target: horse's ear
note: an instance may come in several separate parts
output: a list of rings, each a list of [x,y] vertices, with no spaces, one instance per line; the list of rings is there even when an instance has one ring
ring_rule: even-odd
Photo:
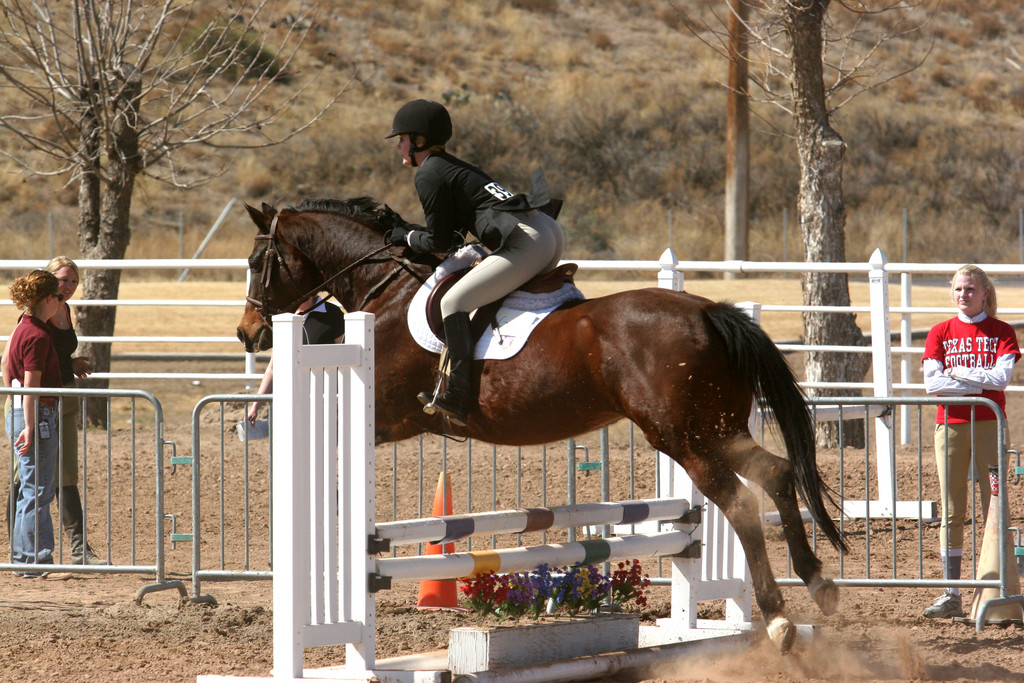
[[[273,215],[277,212],[274,208],[264,203],[261,211],[245,203],[244,205],[250,217],[257,226],[258,230],[261,234],[268,234]]]

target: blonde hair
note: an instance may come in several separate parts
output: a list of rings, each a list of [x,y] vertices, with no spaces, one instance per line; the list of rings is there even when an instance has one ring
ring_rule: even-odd
[[[55,274],[64,267],[70,267],[75,273],[76,277],[81,278],[77,264],[73,260],[66,256],[61,255],[55,257],[46,265],[45,270],[53,274]]]
[[[995,285],[982,268],[972,264],[960,266],[954,274],[950,282],[950,296],[955,301],[955,289],[956,280],[961,276],[967,276],[972,278],[977,286],[983,290],[988,292],[988,295],[984,301],[984,310],[988,316],[995,317],[997,309],[997,299]]]
[[[30,311],[47,297],[58,293],[58,280],[53,274],[45,270],[37,269],[17,279],[10,287],[10,295],[14,304],[22,311]]]

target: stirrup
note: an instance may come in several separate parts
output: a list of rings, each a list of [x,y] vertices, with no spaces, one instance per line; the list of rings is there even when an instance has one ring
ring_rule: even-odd
[[[459,427],[467,427],[468,408],[464,414],[459,414],[437,403],[439,397],[435,397],[434,401],[424,407],[424,412],[431,415],[436,414],[440,414],[452,425]]]
[[[436,413],[436,408],[433,404],[438,395],[440,395],[444,375],[439,373],[436,384],[432,392],[424,391],[417,394],[417,400],[424,406],[423,411],[430,416]]]

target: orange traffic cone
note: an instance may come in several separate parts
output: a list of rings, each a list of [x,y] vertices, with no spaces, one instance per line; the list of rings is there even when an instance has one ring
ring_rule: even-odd
[[[999,481],[997,468],[990,468],[989,475],[992,494],[990,500],[983,540],[977,568],[977,580],[999,579],[999,552],[1000,532],[998,523]],[[984,613],[986,623],[1022,623],[1022,607],[1018,604],[994,605]],[[976,621],[980,607],[985,601],[999,597],[999,588],[984,588],[975,590],[969,617],[971,621]],[[1009,578],[1007,591],[1009,595],[1021,595],[1020,581],[1014,556],[1008,553],[1004,570]],[[1008,547],[1013,548],[1012,535]],[[1011,533],[1008,529],[1005,533],[1010,537]]]
[[[455,579],[447,580],[422,580],[420,584],[417,605],[418,609],[459,609],[457,598],[457,583]],[[439,476],[432,512],[432,516],[436,517],[452,514],[452,495],[450,483],[444,471]],[[427,543],[426,555],[433,555],[453,553],[455,544],[451,543],[445,544]]]

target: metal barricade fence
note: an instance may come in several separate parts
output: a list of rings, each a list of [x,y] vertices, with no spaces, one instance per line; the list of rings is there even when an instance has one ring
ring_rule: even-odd
[[[21,400],[39,402],[56,396],[58,414],[73,413],[72,403],[78,403],[78,417],[72,421],[58,420],[58,433],[48,437],[60,440],[56,476],[58,488],[64,480],[64,439],[66,430],[75,430],[79,472],[78,481],[83,513],[81,532],[83,547],[92,546],[102,564],[71,563],[70,542],[63,533],[64,515],[57,503],[51,512],[54,530],[53,564],[14,563],[14,549],[9,546],[6,563],[0,563],[0,571],[51,571],[102,574],[138,574],[154,576],[154,583],[143,586],[135,596],[139,603],[147,593],[175,588],[183,598],[188,594],[181,580],[168,580],[165,569],[164,447],[174,445],[164,439],[164,417],[160,402],[149,392],[138,390],[0,387],[0,401],[5,403],[5,417],[9,410],[9,401]],[[9,542],[14,516],[13,499],[18,457],[14,449],[15,436],[9,435],[2,466],[8,483],[6,496],[8,521],[5,527]],[[89,425],[89,402],[104,401],[105,430]],[[151,439],[152,451],[141,445]]]
[[[1007,448],[1007,420],[994,402],[978,397],[808,398],[812,411],[838,406],[838,413],[831,416],[842,424],[850,416],[878,415],[863,420],[863,446],[850,447],[851,435],[840,430],[840,444],[835,449],[818,449],[818,464],[825,482],[832,488],[843,510],[838,526],[852,549],[845,557],[813,536],[814,548],[829,573],[837,572],[837,586],[888,588],[998,588],[1002,599],[1008,598],[1006,566],[1013,567],[1014,550],[1010,536],[1009,487],[1005,485],[1021,471],[1019,452]],[[932,439],[935,426],[935,405],[969,405],[973,411],[983,406],[993,410],[997,418],[999,483],[996,507],[999,533],[999,578],[977,578],[981,541],[979,527],[989,511],[981,508],[978,487],[989,487],[988,472],[977,472],[972,453],[971,477],[963,553],[963,577],[958,580],[943,579],[939,552],[940,540],[939,501],[928,499],[940,497],[935,450]],[[913,412],[913,442],[898,446],[890,439],[878,438],[878,422],[892,420],[895,407],[905,407]],[[793,575],[791,562],[787,562],[787,577],[777,579],[781,585],[802,586],[802,581]],[[891,472],[893,478],[889,487],[875,487],[876,473]],[[1020,595],[1010,601],[1024,604]],[[1017,463],[1009,461],[1012,453]],[[971,429],[973,450],[973,420]]]
[[[252,432],[245,427],[245,416],[252,403],[265,403],[271,411],[271,395],[221,394],[204,397],[194,407],[192,415],[192,456],[181,464],[192,466],[192,532],[178,536],[176,540],[192,542],[192,562],[193,602],[216,602],[211,596],[202,594],[202,581],[267,580],[273,577],[270,567],[272,552],[272,527],[273,499],[271,493],[271,438],[250,439]],[[218,411],[213,420],[219,436],[217,442],[218,452],[211,471],[203,452],[203,408],[217,405]],[[225,434],[238,434],[241,448],[241,464],[230,463]],[[240,532],[243,538],[241,557],[228,556],[227,535]],[[202,556],[204,539],[210,537],[216,541],[218,559],[212,562]],[[204,516],[203,493],[214,492],[215,513],[208,520]],[[228,404],[241,404],[241,421],[226,418]],[[240,490],[229,491],[229,477],[240,486]],[[203,488],[203,482],[211,480],[217,485],[209,488]],[[256,443],[265,444],[265,449],[251,446]],[[254,522],[261,535],[254,533]]]

